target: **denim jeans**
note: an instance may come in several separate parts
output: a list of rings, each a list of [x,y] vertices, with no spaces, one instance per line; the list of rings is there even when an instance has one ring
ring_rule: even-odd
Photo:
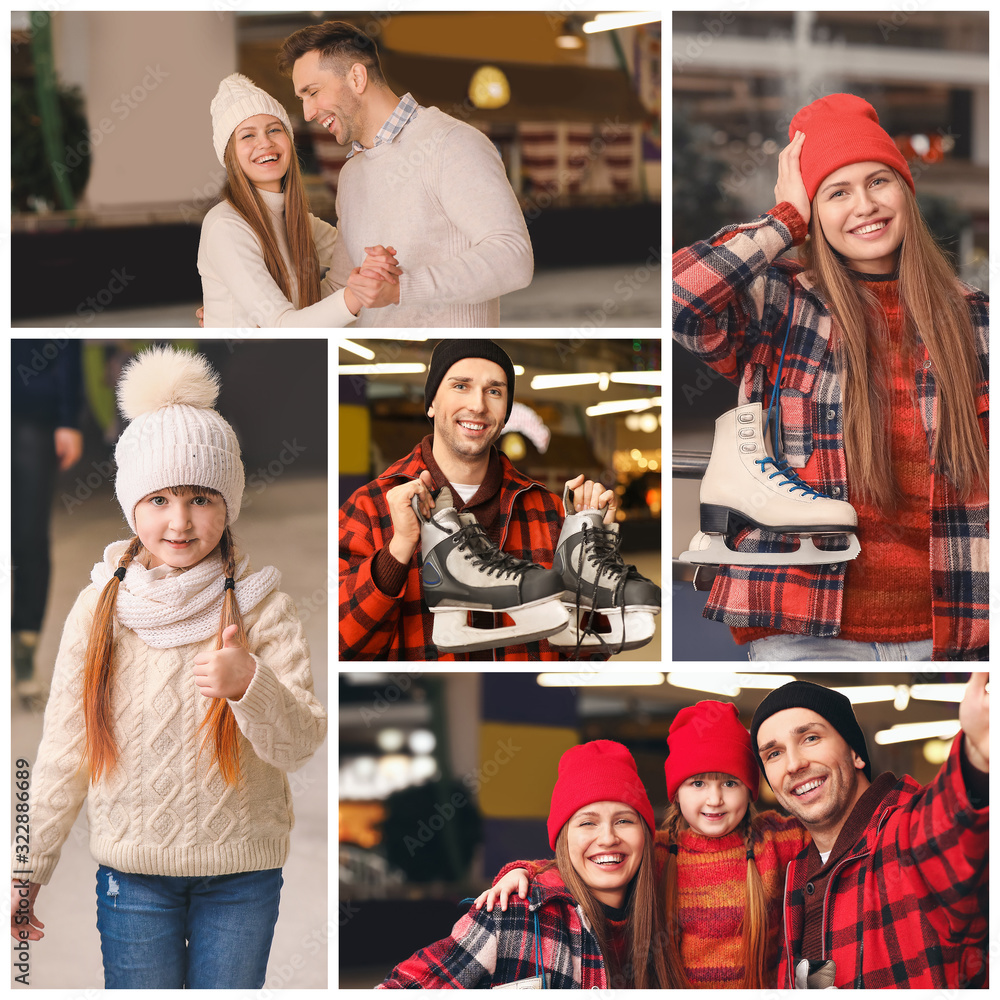
[[[282,877],[279,869],[201,878],[139,875],[121,872],[101,864],[97,873],[98,927],[101,937],[106,989],[197,989],[258,989],[264,986],[266,968],[277,916]]]
[[[749,642],[748,659],[752,661],[898,661],[931,660],[932,639],[900,643],[870,643],[832,638],[783,633]]]

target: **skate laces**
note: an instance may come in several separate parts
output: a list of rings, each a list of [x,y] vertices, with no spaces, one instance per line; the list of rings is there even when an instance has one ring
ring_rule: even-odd
[[[498,577],[514,575],[525,567],[535,566],[531,562],[501,551],[495,546],[478,523],[465,525],[456,532],[457,548],[465,553],[465,560],[477,560],[484,568],[489,577],[496,573]]]
[[[616,655],[622,651],[625,641],[625,609],[624,590],[628,579],[642,579],[634,565],[625,564],[620,554],[620,536],[607,525],[593,526],[583,523],[583,539],[577,557],[575,602],[577,616],[582,611],[590,615],[585,629],[577,628],[577,641],[573,658],[578,658],[581,645],[586,635],[594,635],[600,641],[602,652],[610,650],[610,655]],[[622,641],[617,649],[612,649],[597,628],[598,615],[597,609],[599,588],[602,576],[611,576],[618,573],[618,580],[613,589],[613,603],[620,609],[622,622]],[[583,608],[583,567],[585,559],[597,567],[590,609]]]
[[[762,471],[766,473],[766,466],[771,463],[776,469],[768,475],[769,480],[779,476],[785,477],[778,484],[779,486],[788,487],[793,494],[796,490],[801,490],[805,497],[824,497],[824,494],[820,493],[803,481],[788,465],[786,461],[776,459],[770,456],[753,461],[761,467]]]

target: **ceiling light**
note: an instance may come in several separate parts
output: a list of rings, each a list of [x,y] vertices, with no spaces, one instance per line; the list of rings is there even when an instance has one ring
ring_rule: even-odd
[[[589,673],[577,672],[558,673],[552,672],[540,673],[537,677],[537,684],[542,687],[595,687],[655,686],[663,683],[664,675],[660,672],[628,672],[606,670]]]
[[[651,385],[663,385],[663,371],[644,371],[642,372],[615,372],[610,374],[610,380],[615,383],[628,384]]]
[[[842,687],[833,689],[846,696],[850,701],[852,705],[895,701],[897,694],[896,685],[860,685],[852,687]]]
[[[754,689],[773,689],[795,680],[795,676],[776,674],[759,674],[735,672],[731,673],[707,673],[696,671],[694,672],[671,672],[666,676],[669,684],[686,689],[735,697],[740,694],[743,688]]]
[[[615,13],[603,13],[595,15],[595,20],[584,23],[582,27],[583,32],[587,34],[650,23],[660,22],[660,15],[652,12],[617,12]]]
[[[662,397],[634,399],[600,403],[586,408],[585,413],[589,416],[596,416],[613,413],[624,412],[639,412],[661,406]]]
[[[937,739],[952,739],[960,730],[960,722],[956,720],[942,720],[934,722],[912,723],[897,724],[887,730],[881,730],[875,734],[875,743],[879,745],[885,745],[914,740]]]
[[[545,389],[571,387],[599,383],[601,376],[597,373],[565,375],[560,374],[542,375],[534,376],[529,384],[532,389]]]
[[[959,703],[963,700],[967,685],[963,683],[930,683],[912,685],[909,690],[910,697],[917,700],[926,700]]]
[[[338,374],[349,375],[379,375],[402,374],[418,374],[426,371],[426,365],[419,363],[382,363],[380,364],[356,365],[338,365]]]
[[[376,356],[374,352],[367,348],[357,344],[349,339],[343,339],[339,341],[338,346],[342,349],[354,354],[367,360],[372,361]]]

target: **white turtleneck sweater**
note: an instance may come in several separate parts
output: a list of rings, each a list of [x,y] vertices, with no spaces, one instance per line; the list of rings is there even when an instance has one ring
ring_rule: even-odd
[[[113,695],[114,729],[121,756],[112,774],[91,785],[84,757],[83,662],[100,587],[90,584],[78,598],[65,624],[45,715],[42,740],[31,770],[30,845],[24,861],[14,849],[13,872],[28,870],[27,880],[47,885],[82,803],[87,800],[91,851],[96,861],[126,872],[154,875],[202,877],[281,867],[287,856],[294,817],[287,773],[305,765],[326,738],[327,712],[314,696],[309,652],[293,600],[276,589],[277,575],[270,567],[253,575],[245,566],[236,583],[256,672],[241,700],[229,702],[238,725],[241,778],[236,786],[226,786],[208,751],[199,755],[203,732],[198,729],[209,704],[195,686],[191,665],[198,653],[215,649],[215,635],[193,641],[184,621],[153,623],[146,642],[132,629],[115,622]],[[153,614],[158,597],[197,608],[222,592],[222,575],[178,593],[173,577],[184,572],[157,573],[133,563],[121,587],[135,590],[136,607],[122,607],[127,618],[145,622],[142,601]]]
[[[325,278],[321,284],[322,300],[305,308],[298,308],[296,279],[289,252],[284,214],[284,194],[257,189],[269,211],[280,250],[292,283],[292,302],[285,298],[267,269],[260,246],[251,228],[227,201],[222,201],[210,210],[203,221],[198,256],[198,268],[203,283],[204,326],[236,328],[305,327],[315,328],[344,327],[356,319],[344,303],[344,292]],[[310,215],[314,238],[321,268],[329,268],[339,233],[334,227]]]

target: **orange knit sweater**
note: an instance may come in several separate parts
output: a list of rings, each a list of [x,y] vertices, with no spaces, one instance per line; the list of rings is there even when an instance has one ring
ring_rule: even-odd
[[[887,517],[864,501],[852,500],[858,516],[858,537],[863,551],[847,565],[840,635],[842,639],[870,642],[908,642],[932,637],[930,558],[930,459],[928,439],[915,403],[915,380],[913,356],[903,356],[903,323],[898,295],[898,280],[864,281],[863,285],[875,293],[887,321],[892,424],[885,432],[890,435],[893,469],[902,493],[902,504]]]
[[[681,927],[681,956],[687,978],[693,987],[702,989],[741,988],[743,974],[741,926],[745,907],[747,864],[744,839],[736,832],[720,838],[706,838],[686,829],[678,836],[677,893],[678,917]],[[765,987],[775,987],[781,936],[781,903],[786,865],[810,842],[809,836],[796,819],[771,811],[760,813],[755,822],[755,859],[769,901],[766,956],[763,980]],[[670,840],[663,831],[656,831],[656,846],[659,865],[665,862]]]

